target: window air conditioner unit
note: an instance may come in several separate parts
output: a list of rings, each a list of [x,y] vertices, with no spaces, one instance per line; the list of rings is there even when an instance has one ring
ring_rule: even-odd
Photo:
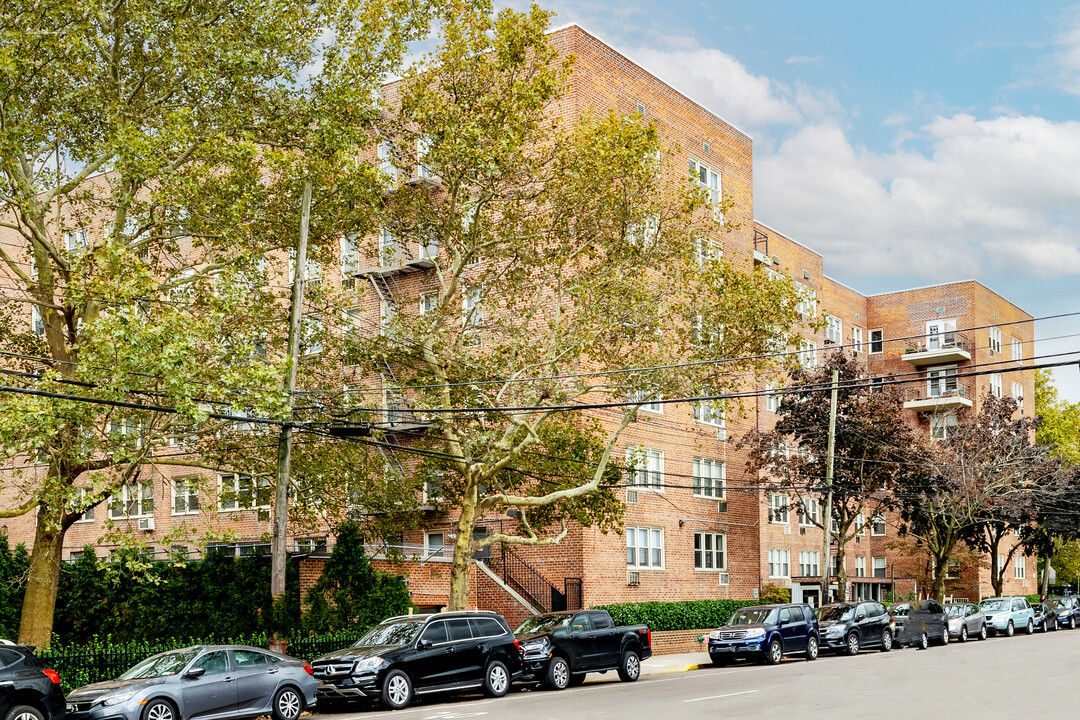
[[[638,502],[638,492],[635,490],[627,490],[627,495],[626,502],[629,504],[633,504]]]
[[[728,509],[727,501],[724,499],[718,500],[718,513],[727,513]]]
[[[719,580],[718,584],[721,586],[727,586],[729,583],[729,572],[720,572],[719,575]]]
[[[727,428],[719,428],[717,432],[717,439],[720,441],[727,441]]]
[[[627,586],[640,586],[640,573],[637,571],[628,571],[627,578]]]
[[[154,518],[150,517],[138,519],[138,529],[141,531],[153,531],[155,527]]]
[[[785,524],[784,527],[784,534],[786,535],[790,535],[791,533],[791,529],[790,524]]]

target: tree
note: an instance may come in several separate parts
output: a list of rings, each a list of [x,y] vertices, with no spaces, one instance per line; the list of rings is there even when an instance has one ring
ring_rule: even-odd
[[[875,517],[896,506],[894,490],[909,482],[916,469],[909,462],[919,446],[918,436],[903,417],[902,398],[893,386],[870,386],[858,360],[835,351],[819,368],[795,368],[780,404],[774,429],[768,432],[751,431],[740,443],[749,448],[748,470],[753,473],[765,472],[764,483],[776,494],[787,499],[785,508],[800,512],[800,523],[805,521],[825,531],[822,495],[826,472],[831,399],[832,371],[839,371],[835,436],[831,542],[838,562],[839,599],[846,600],[845,548]]]
[[[1036,441],[1058,457],[1075,474],[1080,473],[1080,403],[1071,403],[1061,399],[1048,370],[1038,370],[1035,381],[1035,414],[1042,420],[1036,432]],[[1041,558],[1049,559],[1050,565],[1058,570],[1059,582],[1071,583],[1077,574],[1070,569],[1074,566],[1074,559],[1080,552],[1080,526],[1075,513],[1080,507],[1080,498],[1061,498],[1056,512],[1044,513],[1037,534],[1031,539]],[[1074,481],[1066,484],[1065,493],[1080,492],[1080,483]],[[1048,593],[1049,575],[1044,566],[1042,581],[1043,594]]]
[[[418,259],[404,248],[423,247],[423,262],[434,267],[424,304],[382,297],[382,333],[359,332],[353,348],[374,392],[414,425],[406,439],[416,459],[392,468],[406,478],[439,478],[446,507],[459,508],[451,571],[450,608],[464,608],[473,553],[494,543],[546,545],[562,541],[573,523],[617,530],[622,506],[611,490],[619,469],[612,452],[635,415],[638,401],[717,396],[738,386],[740,374],[760,370],[768,362],[751,359],[786,343],[797,300],[789,282],[733,266],[718,253],[730,202],[712,198],[668,160],[671,149],[656,128],[637,116],[590,114],[560,122],[572,59],[558,56],[546,37],[550,14],[535,8],[524,14],[506,10],[494,17],[453,5],[441,19],[442,39],[438,49],[393,88],[396,111],[379,125],[389,174],[381,245],[369,238],[361,248],[376,263],[398,266]],[[483,514],[510,511],[517,520],[513,532],[473,535]],[[368,398],[350,417],[370,417],[379,403]],[[652,368],[694,361],[708,362],[627,373],[625,368]],[[610,404],[589,414],[584,409],[595,403]],[[712,400],[702,400],[706,412],[717,411]]]
[[[5,458],[29,457],[35,464],[6,479],[16,505],[0,511],[3,518],[37,510],[35,536],[19,632],[20,642],[43,647],[49,643],[64,533],[81,513],[139,480],[153,448],[187,437],[212,437],[225,425],[229,407],[257,416],[282,416],[279,299],[265,281],[265,253],[291,245],[300,181],[317,172],[331,176],[347,155],[352,165],[376,112],[373,89],[404,55],[406,40],[425,35],[430,8],[421,0],[228,1],[135,3],[12,0],[0,7],[0,115],[0,229],[0,265],[15,293],[4,302],[0,341],[16,351],[7,369],[20,387],[37,395],[5,393],[0,400],[0,450]],[[378,175],[369,167],[358,167],[342,183],[374,191]],[[198,459],[158,456],[153,462],[215,467]],[[72,393],[94,402],[70,400]]]

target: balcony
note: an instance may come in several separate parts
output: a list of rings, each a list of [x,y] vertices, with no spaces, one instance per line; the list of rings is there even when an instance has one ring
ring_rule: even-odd
[[[973,347],[972,341],[968,335],[953,331],[925,336],[921,341],[914,343],[909,343],[903,354],[903,360],[916,366],[935,365],[971,360]]]
[[[928,412],[947,411],[973,407],[974,391],[969,379],[958,379],[955,375],[951,375],[933,379],[925,383],[921,383],[907,388],[905,397],[904,408],[918,412]]]
[[[434,244],[424,245],[418,245],[418,251],[415,256],[406,242],[381,242],[378,264],[356,268],[352,267],[346,268],[345,272],[355,277],[380,276],[389,276],[433,268],[438,254],[438,245]],[[360,265],[357,261],[353,265]]]

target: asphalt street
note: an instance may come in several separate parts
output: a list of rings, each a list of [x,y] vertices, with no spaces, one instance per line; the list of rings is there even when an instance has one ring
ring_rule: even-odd
[[[791,657],[778,666],[736,664],[730,667],[645,675],[635,683],[621,683],[615,674],[593,675],[582,687],[555,692],[517,685],[506,697],[492,701],[476,695],[429,698],[393,714],[373,707],[315,716],[319,720],[365,720],[392,716],[401,720],[454,720],[458,718],[505,720],[641,719],[676,720],[751,718],[882,718],[1012,720],[1032,718],[1063,720],[1080,717],[1080,630],[1063,630],[1045,635],[1000,637],[921,650],[865,651],[857,657],[824,656],[813,662]]]

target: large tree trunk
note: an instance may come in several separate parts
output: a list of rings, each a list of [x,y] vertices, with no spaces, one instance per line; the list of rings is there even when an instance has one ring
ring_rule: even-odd
[[[846,555],[841,544],[836,554],[838,589],[838,602],[847,602],[846,573]]]
[[[932,563],[933,577],[931,591],[931,597],[943,604],[944,600],[946,579],[946,574],[951,554],[951,552],[943,557],[936,555],[932,556]]]
[[[461,514],[458,524],[450,575],[451,583],[448,610],[467,610],[469,583],[472,563],[471,542],[477,519],[476,514],[478,498],[478,482],[470,477],[467,483],[467,488],[462,501]]]
[[[20,620],[18,643],[40,648],[47,647],[51,641],[54,611],[59,581],[59,574],[65,529],[62,524],[64,509],[52,507],[43,501],[39,507],[34,545],[32,550],[27,585]]]

